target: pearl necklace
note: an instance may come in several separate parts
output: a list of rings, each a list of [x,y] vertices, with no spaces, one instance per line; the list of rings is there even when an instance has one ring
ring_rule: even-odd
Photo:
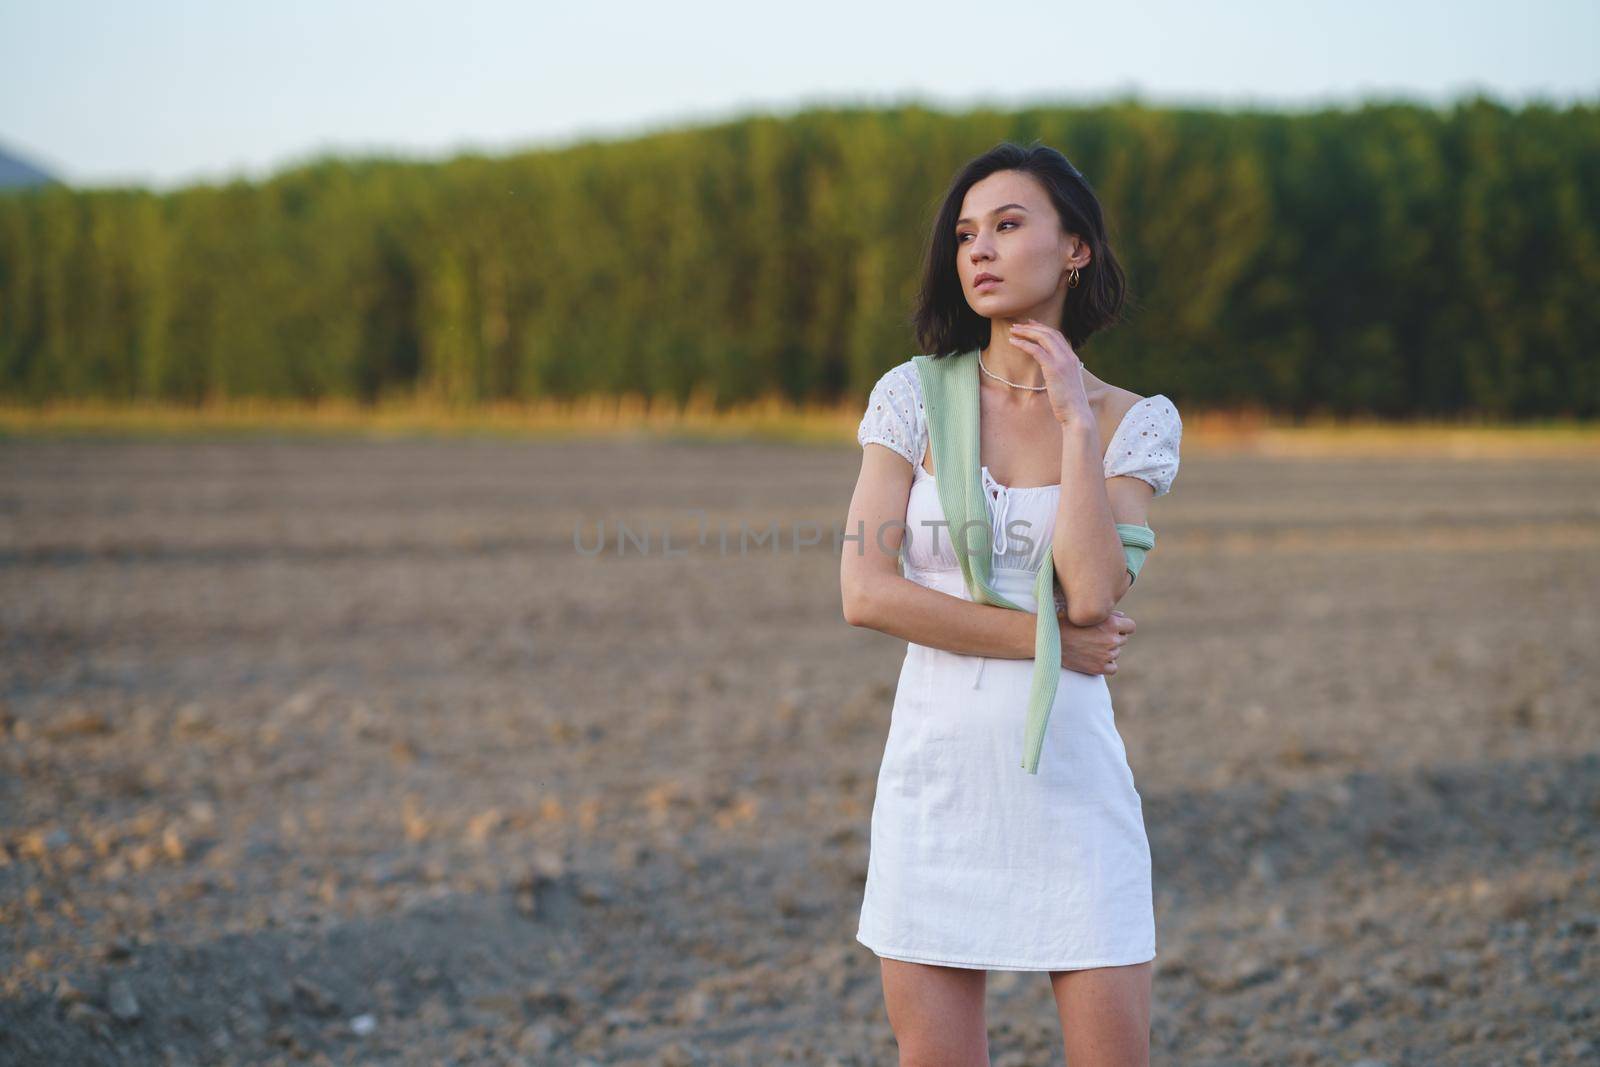
[[[980,350],[978,358],[979,358],[980,367],[986,375],[1015,388],[1033,391],[1044,391],[1049,387],[1042,385],[1037,387],[1018,384],[1010,381],[988,370],[987,366],[983,362],[982,355]]]

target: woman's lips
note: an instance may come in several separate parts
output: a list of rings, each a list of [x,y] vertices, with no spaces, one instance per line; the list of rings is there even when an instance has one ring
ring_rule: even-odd
[[[978,290],[983,290],[997,285],[1001,283],[1002,279],[994,278],[990,277],[983,280],[975,284],[974,288]]]

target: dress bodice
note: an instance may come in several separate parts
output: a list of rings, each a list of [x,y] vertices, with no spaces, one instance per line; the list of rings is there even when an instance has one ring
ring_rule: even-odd
[[[860,444],[878,443],[891,448],[913,465],[914,471],[905,520],[907,528],[902,547],[907,577],[957,595],[966,596],[953,541],[938,496],[936,477],[924,468],[928,437],[919,373],[909,360],[886,372],[874,387],[857,435]],[[994,572],[998,583],[1003,572],[1035,573],[1050,550],[1060,493],[1060,485],[1015,488],[999,484],[985,464],[980,470],[990,522]],[[1167,493],[1177,473],[1182,424],[1177,409],[1166,395],[1157,394],[1137,400],[1124,414],[1106,450],[1103,466],[1106,478],[1128,475],[1148,482],[1158,496]]]
[[[1059,498],[1059,485],[1012,489],[997,482],[985,465],[981,471],[992,532],[993,570],[1036,571],[1050,546]],[[960,570],[950,529],[942,524],[945,516],[938,495],[936,476],[916,464],[906,517],[905,555],[909,567],[919,573],[949,571],[960,577]]]

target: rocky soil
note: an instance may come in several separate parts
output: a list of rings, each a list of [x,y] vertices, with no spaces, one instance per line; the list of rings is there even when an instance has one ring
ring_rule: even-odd
[[[875,956],[854,941],[874,786],[903,642],[842,622],[832,537],[795,551],[792,533],[843,524],[859,451],[764,444],[279,440],[181,442],[11,440],[0,450],[0,1064],[894,1064]],[[1326,459],[1212,455],[1187,445],[1183,473],[1151,510],[1160,543],[1123,608],[1140,626],[1111,685],[1152,842],[1159,926],[1152,1036],[1156,1064],[1600,1064],[1600,713],[1600,498],[1595,460]],[[1062,1063],[1060,1025],[1043,974],[989,974],[990,1051],[997,1067]],[[573,540],[605,521],[607,550],[586,555]],[[780,547],[737,545],[778,523]]]

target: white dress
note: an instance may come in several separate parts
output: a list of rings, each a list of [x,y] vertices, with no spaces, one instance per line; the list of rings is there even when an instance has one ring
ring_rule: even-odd
[[[871,819],[869,864],[856,939],[880,956],[922,963],[995,970],[1063,970],[1142,963],[1156,956],[1150,855],[1140,801],[1115,722],[1106,677],[1062,669],[1036,776],[1020,766],[1033,660],[981,658],[909,643],[899,676]],[[901,558],[905,576],[925,586],[969,600],[946,528],[924,525],[944,518],[934,479],[922,465],[928,438],[918,374],[910,360],[886,372],[873,389],[857,441],[890,447],[914,465]],[[993,585],[1001,594],[1032,612],[1034,580],[1051,542],[1060,486],[1009,488],[998,484],[984,465],[981,471],[993,527]],[[1159,394],[1136,401],[1118,426],[1104,458],[1105,477],[1132,474],[1166,494],[1177,471],[1181,420],[1171,400]]]

